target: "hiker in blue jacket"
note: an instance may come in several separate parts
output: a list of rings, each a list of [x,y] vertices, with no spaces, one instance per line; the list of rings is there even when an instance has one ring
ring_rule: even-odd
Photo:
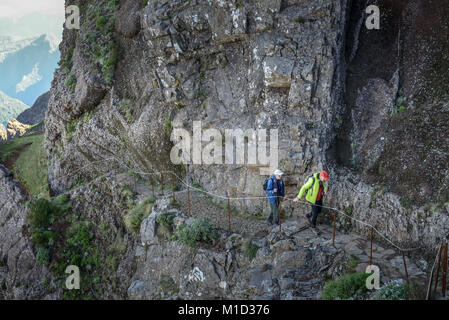
[[[272,176],[268,179],[267,184],[266,192],[267,194],[267,198],[270,204],[271,211],[270,215],[267,220],[268,224],[273,224],[273,222],[278,225],[279,221],[279,203],[283,200],[285,196],[285,192],[284,183],[282,179],[282,175],[284,174],[281,170],[277,169]]]

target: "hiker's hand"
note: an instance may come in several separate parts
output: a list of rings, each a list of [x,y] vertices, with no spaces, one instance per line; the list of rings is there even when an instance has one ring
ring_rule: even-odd
[[[273,191],[275,194],[277,192],[277,188],[274,188]]]
[[[293,201],[294,202],[298,202],[300,200],[296,197]]]
[[[325,190],[324,193],[324,195],[327,195],[327,190]]]

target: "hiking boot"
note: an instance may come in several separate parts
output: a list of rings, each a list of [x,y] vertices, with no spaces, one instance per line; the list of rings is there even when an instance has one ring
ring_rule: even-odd
[[[316,235],[320,235],[321,233],[317,227],[316,225],[311,225],[311,229]]]
[[[308,221],[310,225],[312,225],[311,216],[311,214],[309,213],[305,215],[305,216]]]

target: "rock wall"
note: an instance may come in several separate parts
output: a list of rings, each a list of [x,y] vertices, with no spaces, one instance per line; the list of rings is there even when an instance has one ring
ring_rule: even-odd
[[[24,227],[26,216],[25,202],[28,201],[28,197],[17,182],[13,180],[13,173],[0,164],[0,299],[27,299],[38,298],[42,299],[51,298],[55,298],[55,295],[47,291],[46,280],[50,285],[52,278],[48,269],[36,263],[36,253],[33,249],[26,235],[27,231]]]

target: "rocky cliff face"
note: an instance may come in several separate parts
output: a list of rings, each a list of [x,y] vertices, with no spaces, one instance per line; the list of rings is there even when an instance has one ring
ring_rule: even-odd
[[[437,228],[425,242],[431,247],[447,230],[440,225],[419,225],[425,221],[412,218],[411,205],[439,201],[434,221],[448,218],[443,203],[447,200],[445,167],[447,151],[444,88],[432,86],[436,75],[428,70],[445,61],[447,39],[430,23],[419,28],[420,22],[434,17],[434,24],[446,28],[447,7],[435,4],[424,10],[421,0],[398,5],[390,1],[379,1],[383,22],[381,30],[366,30],[363,3],[342,1],[255,1],[235,2],[199,1],[150,1],[144,6],[132,1],[121,1],[115,6],[101,6],[103,15],[116,16],[115,23],[101,27],[94,25],[93,4],[81,3],[86,20],[79,32],[65,30],[61,51],[70,68],[57,70],[53,84],[46,124],[47,148],[50,157],[49,180],[55,191],[62,191],[74,184],[76,180],[61,181],[54,178],[58,175],[78,170],[85,164],[113,156],[134,170],[147,172],[174,170],[203,185],[207,190],[226,196],[260,196],[264,177],[259,175],[259,167],[248,165],[196,165],[174,166],[168,157],[172,144],[169,137],[171,128],[180,127],[191,131],[193,121],[201,119],[203,129],[279,128],[279,165],[287,172],[286,185],[291,197],[309,173],[324,168],[330,171],[334,185],[329,199],[340,209],[354,206],[354,215],[368,218],[387,234],[392,227],[413,229],[409,234],[401,233],[397,240],[407,242],[421,242],[423,228]],[[384,214],[396,217],[386,221],[377,219],[377,211],[368,205],[378,188],[396,200]],[[79,172],[76,178],[87,180],[114,168],[110,165],[92,166]],[[413,39],[416,30],[420,36],[419,43],[436,43],[432,50],[422,49]],[[262,208],[260,202],[247,201],[243,205],[253,210]],[[110,65],[103,61],[118,62],[112,78]],[[102,48],[111,49],[101,61]],[[419,209],[431,216],[428,205]],[[396,218],[408,222],[400,227]],[[438,78],[447,76],[443,68]],[[415,141],[423,148],[414,150]],[[414,58],[425,57],[413,64]],[[98,48],[91,41],[97,38]]]
[[[26,236],[26,228],[24,228],[26,216],[25,202],[29,199],[17,182],[13,180],[13,173],[0,164],[0,244],[0,299],[29,299],[34,297],[47,298],[56,298],[47,289],[45,283],[46,279],[50,283],[51,276],[47,268],[40,265],[36,262],[36,253]]]

